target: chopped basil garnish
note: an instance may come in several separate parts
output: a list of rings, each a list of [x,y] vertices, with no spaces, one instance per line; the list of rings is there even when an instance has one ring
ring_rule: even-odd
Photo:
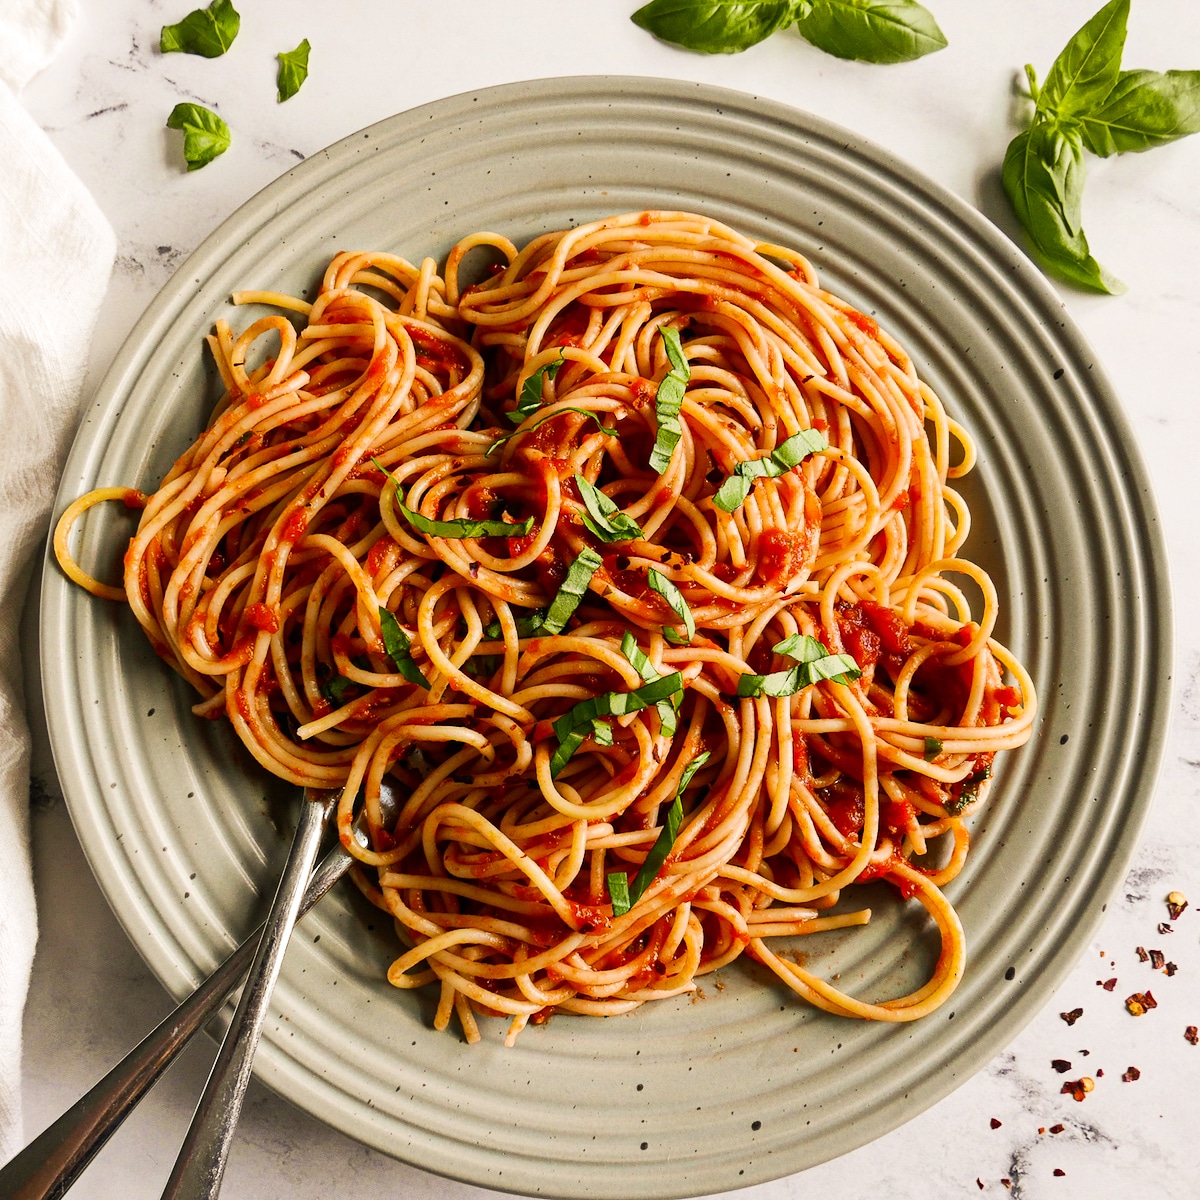
[[[355,682],[339,674],[326,683],[320,686],[321,693],[331,704],[340,705],[348,688],[353,687]]]
[[[606,543],[621,542],[644,538],[644,534],[639,525],[622,511],[607,495],[581,475],[577,473],[574,478],[580,492],[586,511],[583,517],[583,524],[597,539]]]
[[[806,635],[793,635],[772,647],[775,652],[797,660],[797,666],[787,670],[766,675],[743,674],[738,681],[737,696],[753,698],[763,696],[780,697],[794,695],[808,685],[824,680],[846,683],[861,676],[861,672],[854,660],[846,654],[833,654],[818,640]]]
[[[408,508],[400,498],[400,483],[373,455],[371,461],[392,483],[396,491],[396,504],[400,512],[417,531],[427,535],[453,539],[492,537],[515,537],[528,535],[532,530],[535,519],[531,516],[519,524],[500,521],[461,519],[441,520],[428,518]]]
[[[926,761],[931,761],[937,757],[943,750],[943,744],[941,740],[935,737],[930,736],[926,736],[924,740],[924,752],[923,756]]]
[[[602,563],[600,555],[590,548],[585,547],[571,564],[566,578],[559,588],[549,609],[541,623],[541,632],[548,635],[560,633],[588,590],[591,579]]]
[[[621,649],[624,656],[647,683],[657,681],[661,676],[653,666],[648,657],[641,649],[631,633],[626,631],[622,637]],[[682,693],[676,693],[668,699],[657,703],[656,710],[660,719],[660,729],[663,736],[673,737],[677,730],[677,711],[682,698]]]
[[[221,117],[205,107],[190,103],[180,103],[174,107],[166,122],[167,127],[184,133],[184,154],[188,172],[200,169],[225,152],[231,143],[230,130]]]
[[[526,638],[536,636],[541,630],[547,614],[545,610],[535,610],[529,615],[515,618],[515,622],[518,638]],[[503,631],[499,619],[495,619],[484,629],[484,636],[489,640],[500,640],[503,636]]]
[[[655,409],[657,424],[657,435],[649,460],[650,465],[660,476],[668,469],[674,449],[682,436],[680,416],[682,402],[690,374],[690,365],[683,350],[678,329],[663,326],[660,331],[671,368],[661,381],[656,392]]]
[[[240,16],[229,0],[213,0],[208,8],[195,10],[175,25],[161,27],[160,47],[161,53],[180,52],[211,58],[219,57],[229,49],[240,28]]]
[[[567,406],[553,412],[534,423],[528,430],[518,430],[502,436],[489,445],[485,453],[489,457],[502,445],[513,438],[519,436],[523,433],[530,433],[549,421],[566,412],[576,413],[590,419],[595,422],[601,432],[610,436],[620,436],[615,428],[604,425],[596,414],[588,410],[571,406]]]
[[[392,660],[399,674],[412,683],[429,691],[430,685],[411,655],[411,642],[390,610],[381,606],[378,611],[382,636],[387,653]]]
[[[593,738],[599,746],[610,747],[615,743],[611,723],[596,718],[591,725]]]
[[[791,436],[766,457],[742,462],[736,465],[733,473],[725,479],[713,499],[714,505],[731,514],[743,503],[749,493],[754,479],[761,477],[778,477],[797,466],[809,455],[828,448],[828,442],[820,431],[809,428]]]
[[[567,713],[555,721],[553,726],[559,745],[551,760],[550,767],[552,777],[556,777],[591,731],[592,723],[598,717],[624,715],[658,703],[682,691],[682,678],[678,671],[643,685],[631,692],[610,692],[578,703]]]
[[[682,820],[682,796],[693,776],[710,757],[706,750],[685,766],[663,827],[630,888],[626,873],[615,873],[608,875],[606,880],[615,916],[623,915],[633,907],[653,882],[664,864],[677,837]]]
[[[683,639],[671,628],[664,629],[664,635],[668,641],[677,644],[687,644],[694,638],[696,631],[695,619],[681,592],[673,582],[652,568],[648,572],[648,583],[652,590],[662,596],[674,613],[679,616],[685,627],[687,636]]]
[[[991,768],[990,763],[965,780],[958,795],[948,798],[944,806],[947,813],[953,816],[959,815],[965,808],[978,799],[979,790],[983,782],[991,777]]]
[[[507,414],[509,420],[515,424],[520,424],[541,406],[543,399],[544,379],[553,380],[563,365],[564,359],[560,349],[558,359],[544,364],[531,373],[524,382],[517,406]]]
[[[306,37],[294,50],[277,54],[279,64],[277,74],[277,98],[279,102],[285,101],[296,94],[307,78],[309,54],[311,49],[309,41]]]

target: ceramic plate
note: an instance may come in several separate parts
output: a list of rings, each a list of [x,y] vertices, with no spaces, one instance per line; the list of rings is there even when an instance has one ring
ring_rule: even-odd
[[[771,101],[681,82],[597,77],[524,83],[451,98],[381,122],[302,163],[239,210],[182,267],[135,328],[86,416],[63,480],[61,502],[99,484],[153,485],[202,426],[218,386],[200,339],[219,316],[246,323],[227,301],[235,287],[311,290],[335,250],[367,247],[440,258],[463,232],[494,228],[519,243],[540,232],[639,207],[691,209],[810,255],[827,284],[893,332],[980,447],[968,494],[975,520],[967,550],[993,573],[1004,611],[1001,635],[1029,665],[1044,705],[1032,743],[1004,761],[964,871],[948,890],[966,925],[970,965],[955,996],[925,1021],[889,1026],[836,1019],[803,1006],[754,964],[740,963],[705,981],[702,993],[605,1020],[559,1017],[503,1048],[501,1022],[488,1021],[481,1047],[431,1030],[432,996],[391,990],[383,974],[396,949],[388,924],[342,885],[305,921],[288,956],[256,1068],[270,1086],[334,1126],[409,1163],[484,1186],[569,1197],[679,1197],[778,1178],[867,1143],[945,1095],[998,1052],[1045,1002],[1086,943],[1128,859],[1150,796],[1165,729],[1170,614],[1162,539],[1134,439],[1112,392],[1052,290],[1013,245],[967,205],[853,134]],[[79,836],[106,896],[149,965],[176,997],[191,989],[251,926],[282,865],[296,801],[255,767],[222,725],[193,718],[189,690],[153,656],[127,611],[73,589],[51,564],[46,571],[42,640],[46,698],[57,765]],[[860,995],[905,992],[928,970],[937,946],[922,912],[878,885],[872,926],[806,942],[809,963]],[[129,521],[109,506],[87,521],[81,558],[112,573]]]

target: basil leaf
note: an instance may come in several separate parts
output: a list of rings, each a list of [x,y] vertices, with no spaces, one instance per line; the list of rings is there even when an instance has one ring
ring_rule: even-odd
[[[1107,274],[1091,255],[1081,224],[1081,201],[1085,170],[1079,132],[1048,121],[1039,121],[1013,139],[1007,150],[1002,171],[1003,186],[1040,262],[1055,276],[1088,290],[1116,294],[1124,290],[1124,284]]]
[[[924,752],[923,756],[926,761],[931,761],[937,757],[943,751],[943,744],[941,740],[935,737],[930,736],[926,736],[924,740]]]
[[[399,674],[409,682],[428,690],[430,685],[411,655],[411,642],[389,609],[381,606],[378,611],[382,637],[387,653],[392,660]]]
[[[492,537],[515,537],[528,535],[532,531],[534,519],[531,515],[523,522],[516,524],[500,521],[461,519],[441,520],[428,518],[408,508],[397,497],[396,504],[400,512],[417,531],[427,535],[453,539]]]
[[[978,799],[980,787],[984,781],[991,777],[991,768],[989,764],[965,780],[957,796],[952,796],[946,800],[944,806],[947,813],[953,816],[960,814],[966,807]]]
[[[610,692],[581,702],[555,721],[553,726],[559,745],[550,762],[551,776],[556,777],[585,739],[595,718],[605,716],[620,716],[654,705],[682,691],[682,678],[678,671],[650,682],[630,692]]]
[[[595,422],[601,432],[611,436],[620,436],[615,428],[603,425],[599,417],[593,412],[578,407],[565,406],[534,423],[528,430],[518,430],[500,437],[487,448],[485,455],[490,457],[494,451],[509,440],[524,433],[531,433],[542,425],[565,412],[572,412],[589,418]]]
[[[644,538],[644,533],[637,523],[621,511],[609,497],[579,473],[574,476],[586,510],[583,520],[585,527],[599,540],[606,543],[621,542]]]
[[[162,27],[160,38],[161,53],[181,52],[212,58],[221,56],[230,48],[240,28],[240,16],[229,0],[213,0],[207,9],[194,10],[177,24]]]
[[[664,864],[677,837],[682,821],[682,796],[695,773],[711,757],[706,750],[686,765],[683,771],[663,827],[634,880],[632,887],[628,886],[627,874],[608,875],[609,893],[613,903],[613,916],[622,915],[633,907],[653,882]],[[612,886],[614,878],[624,881],[625,893],[618,899],[622,884],[617,885],[618,893],[614,893]]]
[[[733,473],[724,480],[713,498],[713,504],[727,512],[734,512],[748,496],[754,479],[762,477],[779,477],[795,467],[809,455],[828,449],[829,442],[820,431],[811,428],[802,430],[788,438],[766,457],[737,463]]]
[[[1078,117],[1085,147],[1102,158],[1117,153],[1143,151],[1200,131],[1200,71],[1170,71],[1163,73],[1145,70],[1122,71],[1114,87],[1099,107],[1080,113]]]
[[[323,696],[333,705],[340,705],[347,690],[354,685],[354,681],[338,675],[326,683],[321,685],[320,690]]]
[[[652,682],[662,678],[651,663],[647,655],[642,651],[631,633],[626,631],[622,637],[621,649],[624,656],[639,673],[645,682]],[[659,716],[662,736],[673,737],[677,730],[677,710],[682,697],[681,693],[676,693],[666,700],[656,703],[656,710]]]
[[[738,678],[737,695],[743,698],[756,698],[760,696],[781,697],[794,695],[805,687],[822,680],[846,683],[861,676],[861,670],[850,656],[843,654],[833,654],[817,639],[807,635],[793,635],[773,646],[774,652],[797,660],[797,666],[784,671],[764,675],[744,674]]]
[[[630,911],[632,906],[629,891],[628,874],[621,872],[617,872],[606,875],[606,882],[612,905],[613,916],[620,916]]]
[[[546,615],[545,610],[535,610],[528,616],[523,616],[515,619],[516,631],[519,638],[526,638],[535,636],[541,631]],[[498,619],[494,619],[484,630],[484,637],[489,640],[497,640],[503,638],[503,631]]]
[[[592,737],[599,746],[610,747],[615,743],[611,723],[597,719],[591,722]]]
[[[651,589],[660,595],[683,623],[687,632],[686,640],[678,637],[673,630],[664,630],[664,635],[675,644],[685,644],[694,638],[696,631],[695,619],[681,592],[672,581],[651,567],[648,572],[648,582]]]
[[[548,635],[560,633],[588,590],[591,579],[602,563],[600,555],[590,548],[584,548],[569,567],[567,576],[554,598],[546,615],[541,623],[541,632]]]
[[[184,154],[189,172],[203,167],[227,150],[231,141],[230,129],[217,114],[202,106],[190,103],[180,103],[174,107],[166,122],[167,127],[184,132]]]
[[[1057,118],[1079,115],[1100,105],[1107,97],[1117,82],[1126,34],[1129,0],[1111,0],[1076,32],[1050,68],[1042,85],[1037,100],[1037,113]]]
[[[558,359],[544,364],[533,371],[525,381],[522,388],[517,406],[507,414],[509,420],[515,424],[520,424],[543,404],[544,379],[554,379],[564,362],[562,351],[560,350]]]
[[[664,327],[660,330],[671,369],[660,382],[656,393],[655,408],[657,427],[656,439],[649,460],[649,465],[661,476],[668,468],[675,448],[682,436],[680,417],[682,401],[690,375],[690,366],[682,348],[679,332],[671,327]]]
[[[307,78],[309,54],[311,49],[309,41],[306,37],[292,52],[280,52],[277,56],[279,64],[277,74],[277,102],[283,102],[295,95]]]
[[[705,53],[736,53],[751,47],[792,22],[809,7],[808,0],[706,0],[653,0],[631,16],[633,22],[662,40],[695,51]]]
[[[892,63],[910,61],[945,48],[947,41],[932,14],[915,0],[814,0],[810,13],[797,19],[797,29],[803,37],[818,48],[839,58],[878,63]]]

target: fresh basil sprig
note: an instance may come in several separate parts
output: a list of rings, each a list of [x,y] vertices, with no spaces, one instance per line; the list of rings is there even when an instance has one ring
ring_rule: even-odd
[[[819,430],[809,428],[789,437],[766,457],[737,463],[733,473],[724,480],[713,499],[713,503],[724,511],[732,513],[745,501],[755,478],[781,476],[804,460],[808,455],[828,449],[828,442]]]
[[[603,562],[600,555],[589,547],[585,547],[573,561],[546,614],[541,620],[538,632],[547,635],[554,635],[561,632],[586,593],[592,578]]]
[[[279,64],[277,74],[277,97],[279,102],[283,102],[295,95],[300,89],[307,77],[309,68],[309,57],[311,46],[306,37],[294,50],[287,52],[280,52],[277,56]]]
[[[551,777],[556,777],[591,731],[593,721],[599,717],[624,715],[659,703],[682,691],[682,676],[676,671],[632,691],[626,692],[611,692],[580,702],[554,722],[553,729],[559,744],[550,762]]]
[[[1121,71],[1129,7],[1129,0],[1110,0],[1066,44],[1039,89],[1033,66],[1025,66],[1034,108],[1031,124],[1010,142],[1001,172],[1004,189],[1040,263],[1050,274],[1087,290],[1115,294],[1126,289],[1092,257],[1081,219],[1086,149],[1100,156],[1149,149],[1200,131],[1200,71]]]
[[[230,48],[240,28],[240,16],[229,0],[213,0],[208,8],[194,10],[176,24],[162,27],[160,37],[160,49],[162,53],[181,52],[211,58],[220,57]]]
[[[580,474],[575,474],[574,478],[586,510],[582,517],[584,526],[599,540],[606,543],[622,542],[644,538],[644,533],[638,524],[626,514],[603,492]]]
[[[661,475],[668,469],[675,448],[682,436],[680,417],[682,402],[690,375],[690,365],[683,350],[678,330],[672,327],[663,327],[660,332],[671,368],[658,385],[655,401],[657,429],[656,439],[649,458],[650,467]]]
[[[615,872],[607,875],[606,880],[614,916],[620,916],[630,911],[653,882],[664,865],[677,837],[682,821],[682,795],[695,774],[711,756],[706,750],[689,762],[684,768],[672,802],[661,830],[631,886],[626,872]]]
[[[221,117],[205,107],[190,103],[180,103],[174,107],[166,122],[168,128],[182,131],[184,135],[184,154],[188,172],[204,167],[227,150],[231,141],[230,130]]]
[[[664,635],[668,641],[678,645],[688,644],[695,637],[696,629],[695,619],[684,597],[674,582],[650,567],[647,578],[650,588],[662,597],[675,614],[680,618],[686,628],[686,638],[682,638],[670,627],[664,628]]]
[[[544,380],[548,379],[553,380],[564,363],[563,353],[560,349],[558,359],[541,365],[530,374],[523,384],[517,406],[506,415],[513,424],[521,424],[542,405],[543,400]]]
[[[945,47],[947,42],[931,13],[914,0],[653,0],[633,14],[632,21],[664,41],[703,53],[733,53],[743,51],[790,25],[815,46],[838,57],[877,63],[891,63],[915,59]]]
[[[762,696],[781,697],[794,695],[805,687],[822,680],[844,683],[860,677],[861,672],[854,660],[846,654],[833,654],[817,639],[807,635],[792,635],[774,646],[774,652],[796,660],[798,665],[787,670],[766,675],[744,674],[738,678],[737,696],[754,698]]]
[[[408,681],[426,690],[430,690],[430,685],[411,655],[411,642],[390,610],[380,606],[378,611],[382,637],[386,651],[393,662],[399,674]]]

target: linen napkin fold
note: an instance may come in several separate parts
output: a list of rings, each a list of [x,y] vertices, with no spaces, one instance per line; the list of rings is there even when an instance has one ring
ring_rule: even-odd
[[[0,309],[0,425],[4,438],[4,469],[0,474],[0,1163],[23,1146],[20,1096],[22,1019],[37,931],[29,848],[29,732],[25,716],[18,626],[26,591],[36,569],[65,452],[73,434],[92,330],[108,281],[115,252],[115,235],[91,196],[13,94],[50,60],[75,12],[74,0],[0,0]]]

